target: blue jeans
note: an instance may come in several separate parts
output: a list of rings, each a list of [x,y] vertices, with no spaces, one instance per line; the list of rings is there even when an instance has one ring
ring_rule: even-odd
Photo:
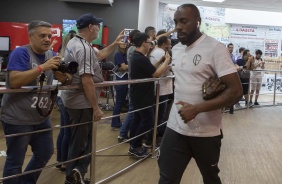
[[[163,96],[159,96],[159,105],[158,118],[157,125],[163,124],[165,115],[166,111],[167,103],[168,102],[160,103],[167,100],[168,99],[168,95],[161,95]],[[164,134],[166,128],[166,124],[163,125],[157,128],[157,137],[162,137]],[[151,142],[153,139],[153,128],[152,131],[151,131],[146,135],[145,140],[149,142]],[[156,111],[155,107],[153,107],[154,111],[154,115],[155,113],[155,109]],[[154,127],[155,120],[153,121],[153,125]]]
[[[125,122],[123,123],[121,128],[120,129],[120,136],[123,137],[128,137],[128,133],[130,128],[130,125],[133,120],[134,116],[134,113],[131,113],[127,114],[127,116]],[[129,112],[133,111],[133,102],[132,104],[130,93],[129,94]]]
[[[52,135],[52,131],[48,131],[39,133],[6,138],[7,150],[7,156],[5,164],[3,173],[3,177],[9,176],[22,173],[22,168],[26,153],[28,145],[30,144],[33,155],[31,159],[26,167],[24,171],[28,171],[45,167],[52,155],[54,150],[53,143]],[[50,118],[38,125],[15,125],[9,124],[2,122],[4,130],[5,135],[21,133],[29,132],[46,129],[51,127],[50,122]],[[3,184],[36,184],[37,181],[42,171],[39,171],[34,173],[6,180],[3,181]]]
[[[116,90],[116,101],[113,112],[113,115],[117,115],[120,114],[122,107],[123,106],[125,102],[128,89],[128,85],[118,85],[114,86],[115,90]],[[122,125],[120,118],[121,117],[113,117],[112,120],[111,127],[120,128]]]
[[[139,111],[135,112],[134,115],[133,121],[131,122],[130,129],[130,138],[132,138],[145,132],[153,128],[154,120],[154,111],[153,107],[152,107]],[[144,136],[141,136],[135,139],[130,142],[131,147],[134,148],[141,147],[142,145],[142,140]],[[138,108],[133,108],[135,109],[139,108],[137,107]]]
[[[57,161],[59,162],[63,162],[67,160],[69,144],[71,135],[71,128],[61,128],[57,139]],[[70,125],[70,122],[69,115],[60,97],[57,97],[57,105],[59,109],[60,113],[60,124],[61,126]]]

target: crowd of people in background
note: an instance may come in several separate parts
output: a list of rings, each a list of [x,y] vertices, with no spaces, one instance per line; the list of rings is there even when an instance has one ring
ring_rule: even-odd
[[[245,106],[247,106],[251,107],[255,105],[260,105],[258,101],[259,94],[262,84],[263,71],[255,71],[257,70],[261,70],[265,69],[265,63],[263,59],[262,58],[262,51],[258,48],[255,52],[255,56],[252,56],[249,49],[242,47],[239,48],[239,52],[237,56],[233,55],[234,46],[231,42],[227,46],[232,61],[237,69],[239,75],[243,90],[243,95],[242,100],[245,101]],[[227,108],[229,108],[229,113],[232,114],[234,113],[234,104]],[[238,101],[235,105],[236,108],[242,108],[242,107]],[[253,95],[255,91],[254,104],[253,101]],[[250,98],[249,100],[249,96],[250,94]]]
[[[179,183],[185,169],[191,158],[195,159],[203,177],[204,183],[220,183],[218,163],[220,155],[221,140],[223,136],[220,108],[229,107],[232,115],[235,107],[240,107],[239,99],[244,98],[246,106],[259,105],[258,99],[262,80],[262,71],[257,71],[265,68],[261,50],[256,50],[254,58],[248,49],[240,48],[237,56],[233,55],[234,46],[231,42],[227,47],[200,31],[201,18],[198,8],[192,4],[180,5],[174,15],[175,29],[170,31],[161,30],[157,32],[154,27],[149,26],[144,30],[132,30],[129,35],[129,43],[124,41],[122,31],[113,43],[101,50],[93,49],[91,42],[97,38],[102,18],[97,18],[92,14],[84,14],[77,19],[78,33],[72,31],[66,35],[61,46],[58,56],[50,50],[57,41],[51,42],[51,25],[43,21],[32,21],[28,27],[30,44],[16,49],[11,55],[8,67],[9,79],[6,86],[10,88],[18,88],[24,85],[36,85],[40,77],[45,73],[47,83],[51,84],[54,77],[65,85],[82,85],[80,90],[65,90],[59,93],[56,100],[60,113],[60,125],[80,125],[69,128],[61,128],[57,140],[57,168],[66,173],[65,184],[85,184],[91,182],[85,177],[90,161],[90,156],[64,164],[60,163],[91,153],[92,140],[92,121],[99,121],[104,115],[98,104],[101,89],[95,88],[95,83],[102,82],[103,78],[99,62],[115,52],[114,57],[114,64],[122,75],[115,74],[114,80],[144,79],[175,75],[175,80],[162,80],[155,82],[136,83],[129,85],[115,85],[115,103],[113,115],[119,115],[128,98],[128,114],[124,121],[118,116],[111,119],[111,129],[120,131],[117,138],[118,142],[123,142],[131,138],[138,137],[129,141],[128,154],[142,159],[148,155],[148,148],[152,147],[153,135],[152,131],[155,120],[156,85],[160,84],[159,98],[158,127],[157,132],[159,151],[160,184],[169,183]],[[2,103],[2,113],[1,120],[3,124],[5,134],[19,133],[50,128],[50,116],[43,117],[38,114],[33,99],[37,98],[37,92],[25,95],[11,94],[5,94]],[[21,173],[25,153],[28,145],[32,145],[33,156],[25,171],[41,168],[45,166],[53,153],[52,132],[46,132],[20,137],[7,138],[7,155],[3,176],[9,176]],[[215,75],[226,85],[226,89],[212,100],[204,101],[200,93],[204,80]],[[57,69],[62,60],[66,62],[76,61],[78,65],[77,72],[71,75],[56,71],[51,71]],[[3,181],[4,184],[15,183],[36,183],[41,172],[31,174]],[[177,31],[179,43],[172,42],[170,35]],[[26,113],[35,114],[27,117]],[[133,113],[132,110],[143,109]],[[25,79],[16,81],[20,78]],[[146,135],[142,134],[149,131]]]

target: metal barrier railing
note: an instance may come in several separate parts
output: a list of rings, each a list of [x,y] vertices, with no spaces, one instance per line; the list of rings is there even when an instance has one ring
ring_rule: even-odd
[[[92,150],[89,154],[70,160],[57,164],[52,164],[42,168],[7,177],[3,178],[0,178],[0,182],[1,181],[12,178],[17,177],[46,169],[62,164],[67,163],[83,158],[90,156],[92,157],[90,166],[90,170],[91,184],[95,184],[95,163],[97,155],[96,154],[120,145],[125,143],[133,139],[133,137],[125,142],[114,145],[107,148],[104,148],[97,151],[96,149],[97,131],[97,123],[90,121],[91,122],[86,122],[76,125],[70,125],[55,127],[48,129],[32,132],[18,134],[4,135],[0,135],[0,139],[8,137],[19,136],[34,133],[38,133],[46,131],[50,131],[54,129],[70,127],[76,126],[80,126],[84,124],[93,123],[92,130]],[[173,75],[168,77],[155,78],[145,79],[129,80],[119,81],[106,81],[102,83],[96,83],[95,86],[98,87],[114,86],[115,85],[130,84],[156,81],[163,80],[170,80],[175,77]],[[156,89],[155,120],[153,129],[152,158],[155,158],[155,154],[154,150],[156,150],[156,133],[158,125],[157,124],[159,103],[160,105],[159,98],[159,89],[160,85],[157,82]],[[7,93],[16,93],[31,92],[35,92],[39,91],[39,86],[27,86],[20,89],[7,89],[4,87],[0,87],[0,94]],[[132,167],[149,157],[149,154],[147,157],[143,158],[112,175],[100,181],[96,182],[100,184],[106,182],[110,180]],[[277,73],[281,73],[281,70],[257,70],[255,71],[267,72],[271,72],[275,73],[274,78],[274,88],[273,106],[275,106],[276,98],[276,93]],[[71,86],[59,86],[59,90],[72,90],[82,88],[78,85],[73,85]],[[44,86],[42,90],[47,91],[54,90],[56,87],[56,85],[50,85],[48,86]],[[127,114],[127,113],[120,113],[122,114],[102,118],[102,120],[108,119],[119,116]],[[143,110],[144,108],[129,112],[129,113],[133,113],[139,110]],[[151,131],[150,130],[138,136],[134,138],[136,138]],[[250,98],[250,89],[248,94]],[[247,107],[249,109],[249,102]],[[248,84],[251,84],[250,80]],[[146,108],[150,107],[145,107]]]
[[[236,110],[240,110],[248,108],[252,107],[250,105],[250,98],[251,96],[255,97],[257,95],[269,95],[273,94],[272,105],[267,105],[253,106],[256,107],[273,106],[277,106],[276,102],[277,98],[276,97],[281,94],[282,96],[282,93],[277,94],[277,89],[276,91],[277,85],[277,74],[280,73],[281,75],[282,71],[282,70],[249,70],[252,72],[262,72],[263,76],[266,73],[273,73],[274,77],[273,82],[273,93],[265,92],[258,94],[251,94],[251,85],[255,83],[259,83],[260,82],[252,82],[250,76],[249,81],[248,97],[247,106],[239,109],[234,109]],[[262,81],[260,84],[264,85],[262,86],[267,86],[268,84],[268,82],[266,82]],[[262,91],[261,89],[260,92]]]
[[[96,149],[97,131],[97,122],[88,121],[90,122],[85,122],[80,124],[74,125],[67,125],[58,127],[54,127],[42,130],[17,134],[4,135],[0,135],[0,139],[3,138],[19,136],[30,134],[39,133],[47,131],[51,131],[54,129],[70,127],[76,126],[80,126],[86,124],[93,123],[92,130],[92,149],[91,153],[84,155],[74,159],[59,163],[49,165],[39,169],[28,171],[18,174],[10,176],[4,178],[0,178],[0,181],[17,177],[36,172],[53,167],[57,165],[68,163],[77,160],[90,156],[91,156],[90,171],[91,184],[95,184],[95,173],[96,173],[95,169],[96,153],[98,153],[112,148],[118,146],[152,131],[152,130],[147,131],[142,134],[128,140],[122,143],[117,144],[97,151]],[[156,78],[144,79],[117,81],[106,81],[102,83],[96,83],[94,87],[101,87],[118,85],[127,84],[141,83],[146,82],[152,82],[162,80],[172,80],[175,76],[170,76],[166,77]],[[156,143],[156,130],[158,126],[157,122],[159,102],[159,82],[156,85],[156,102],[155,106],[156,108],[154,129],[153,130],[153,139],[152,158],[156,157],[154,152]],[[7,89],[4,87],[0,87],[0,94],[7,93],[14,93],[35,92],[39,92],[39,86],[25,86],[19,89]],[[109,177],[97,182],[98,183],[103,183],[109,180],[127,170],[133,166],[139,163],[150,156],[150,153],[146,157],[141,159],[125,168],[121,170]],[[73,85],[71,86],[59,86],[59,90],[72,90],[82,88],[78,85]],[[54,90],[57,85],[48,85],[43,87],[42,91],[47,91]],[[102,118],[102,120],[127,114],[126,112],[121,114]],[[133,113],[153,106],[149,106],[144,108],[129,112],[129,113]],[[161,126],[167,122],[160,125]]]

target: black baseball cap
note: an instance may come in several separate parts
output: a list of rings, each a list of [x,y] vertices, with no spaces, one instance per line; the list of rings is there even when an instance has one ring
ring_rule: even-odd
[[[97,24],[103,22],[103,19],[101,18],[96,18],[93,14],[89,13],[87,14],[85,14],[79,17],[76,21],[76,22],[77,29],[82,29],[86,27],[90,24]]]

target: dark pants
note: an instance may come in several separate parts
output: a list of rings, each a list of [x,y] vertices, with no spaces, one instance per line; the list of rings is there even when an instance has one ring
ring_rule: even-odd
[[[191,159],[194,158],[201,173],[205,184],[221,184],[221,181],[218,175],[219,171],[218,165],[220,154],[221,142],[222,136],[208,137],[195,137],[185,136],[178,133],[169,128],[167,128],[162,141],[160,149],[158,162],[160,171],[160,175],[159,184],[179,184],[181,180],[183,173]]]
[[[168,100],[168,95],[161,95],[163,96],[159,96],[159,101],[161,104],[159,104],[158,120],[158,125],[163,124],[165,120],[164,119],[166,114],[167,104],[168,102],[161,103],[162,102]],[[158,126],[157,132],[159,137],[162,137],[164,133],[166,128],[166,124],[163,125],[159,127]]]
[[[153,107],[152,107],[139,111],[135,112],[134,115],[133,121],[131,122],[130,129],[130,138],[134,137],[143,133],[153,128],[154,120],[154,111]],[[142,142],[143,136],[141,136],[135,139],[130,142],[131,147],[134,148],[140,147],[142,146]],[[136,109],[139,107],[135,108]]]
[[[169,118],[169,116],[171,109],[172,106],[174,101],[174,94],[169,94],[168,97],[169,101],[167,103],[166,110],[165,114],[164,121],[167,121]]]
[[[24,171],[29,171],[45,167],[52,155],[54,150],[53,143],[52,134],[52,130],[44,132],[14,137],[6,138],[7,150],[7,156],[3,172],[3,177],[5,177],[22,173],[22,168],[24,161],[28,145],[30,144],[33,155],[30,160]],[[15,125],[7,124],[3,122],[3,126],[5,135],[14,134],[20,133],[31,132],[39,130],[47,129],[51,127],[50,122],[50,118],[38,125]],[[36,184],[37,181],[42,171],[40,171],[11,179],[5,180],[4,179],[3,184]]]
[[[161,95],[163,96],[159,96],[159,103],[158,118],[157,125],[164,123],[165,113],[166,115],[167,102],[165,102],[168,98],[168,95]],[[157,130],[157,137],[162,137],[164,133],[166,128],[166,124],[163,125],[158,127]],[[147,134],[145,138],[146,142],[150,144],[152,142],[153,138],[153,129]],[[152,128],[154,127],[155,119],[153,122],[153,126]],[[155,107],[153,107],[154,109],[154,116],[155,114]],[[162,102],[164,102],[164,103],[160,103]]]
[[[116,85],[114,87],[116,91],[116,96],[115,94],[116,100],[116,101],[113,112],[113,115],[117,115],[120,114],[123,105],[124,105],[126,98],[126,97],[128,90],[128,85]],[[115,127],[118,128],[122,126],[122,124],[120,118],[121,117],[113,117],[112,120],[111,127]]]
[[[68,156],[68,160],[76,158],[90,153],[91,152],[92,136],[92,123],[88,123],[90,124],[87,124],[71,127],[71,138],[70,140]],[[88,122],[93,120],[92,119],[93,114],[93,110],[92,108],[84,109],[73,109],[67,108],[68,114],[69,112],[70,120],[71,124],[79,124]],[[67,176],[70,176],[73,169],[75,168],[79,170],[83,177],[87,172],[87,168],[90,164],[91,158],[89,155],[88,157],[84,158],[71,162],[67,164],[66,173]]]
[[[60,128],[60,131],[58,135],[57,142],[57,160],[58,162],[62,162],[67,160],[69,146],[69,142],[71,137],[71,128],[69,127],[67,128]],[[60,124],[61,126],[70,125],[70,122],[68,113],[60,97],[57,97],[57,105],[59,109],[60,113]]]
[[[134,113],[130,113],[128,114],[127,114],[126,118],[120,129],[120,136],[123,137],[128,137],[128,133],[130,128],[130,125],[133,120],[134,116]],[[129,95],[129,111],[127,112],[130,112],[134,110],[133,105],[130,94],[130,92],[128,93]]]
[[[243,95],[247,95],[249,92],[249,78],[240,78],[243,90]]]

